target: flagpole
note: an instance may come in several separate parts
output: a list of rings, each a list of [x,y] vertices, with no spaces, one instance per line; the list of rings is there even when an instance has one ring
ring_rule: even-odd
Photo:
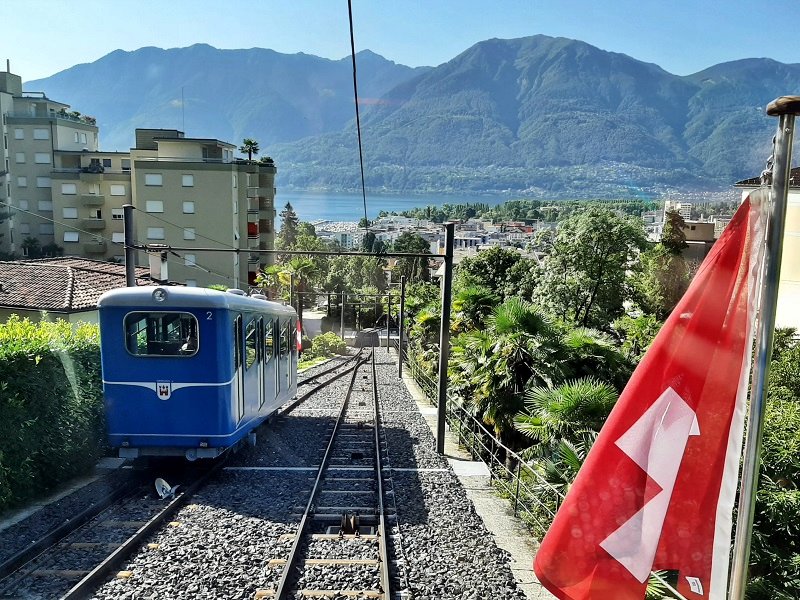
[[[772,350],[782,250],[795,118],[800,112],[800,96],[785,96],[772,101],[767,108],[767,115],[780,117],[774,144],[768,224],[766,234],[766,254],[760,294],[760,309],[757,328],[755,357],[743,464],[729,590],[729,600],[743,600],[746,588],[754,512],[758,479],[758,471],[767,387],[767,381]]]

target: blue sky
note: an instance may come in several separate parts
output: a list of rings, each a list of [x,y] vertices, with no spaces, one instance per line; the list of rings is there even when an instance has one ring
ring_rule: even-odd
[[[515,38],[539,33],[582,40],[606,50],[624,53],[641,60],[656,63],[672,73],[686,75],[720,62],[751,57],[768,57],[788,63],[800,63],[800,48],[792,23],[796,23],[798,0],[777,0],[771,3],[753,0],[672,0],[549,0],[353,0],[356,49],[370,49],[391,60],[412,66],[444,63],[476,42],[490,38]],[[144,46],[179,47],[204,42],[220,48],[263,47],[286,53],[302,52],[337,59],[350,54],[346,0],[74,0],[0,0],[0,22],[3,34],[0,38],[0,69],[5,71],[5,58],[11,59],[12,71],[29,80],[47,76],[76,64],[93,61],[116,49],[133,50]]]

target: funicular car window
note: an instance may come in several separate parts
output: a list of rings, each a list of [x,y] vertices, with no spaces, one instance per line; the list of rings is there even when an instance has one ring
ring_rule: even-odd
[[[269,362],[274,356],[274,326],[272,320],[268,319],[265,323],[264,336],[264,340],[265,362]]]
[[[256,320],[254,319],[248,323],[246,331],[246,340],[245,344],[246,358],[246,368],[250,369],[257,359],[257,339],[258,339],[256,327]]]
[[[288,355],[289,326],[290,324],[287,322],[281,329],[281,333],[280,354],[282,357]]]
[[[198,324],[196,319],[191,313],[177,312],[133,312],[126,315],[124,322],[126,347],[129,353],[136,356],[179,356],[184,357],[196,355],[199,346],[198,331]]]

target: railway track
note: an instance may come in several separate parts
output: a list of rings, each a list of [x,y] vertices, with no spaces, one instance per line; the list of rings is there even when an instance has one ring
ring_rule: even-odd
[[[318,373],[305,377],[300,381],[298,381],[298,387],[305,385],[326,377],[349,364],[356,362],[361,358],[363,352],[363,348],[360,348],[356,354],[342,360],[341,359],[337,360],[337,359],[332,360],[333,366]]]
[[[297,535],[289,535],[292,543],[288,555],[272,558],[267,565],[283,570],[276,587],[256,590],[255,598],[351,597],[392,599],[399,585],[390,572],[389,547],[389,524],[394,522],[396,509],[385,505],[385,498],[393,495],[391,480],[385,471],[385,443],[382,439],[373,349],[367,357],[359,359],[352,373],[350,383],[330,437],[306,505],[302,510]]]
[[[158,528],[168,522],[170,517],[211,477],[224,465],[222,460],[194,478],[185,479],[184,489],[167,502],[154,494],[151,482],[135,481],[103,498],[77,516],[33,543],[27,548],[0,564],[0,598],[53,598],[76,599],[88,597],[97,586],[114,572],[131,553],[143,545],[146,539]],[[121,578],[126,573],[116,573]]]

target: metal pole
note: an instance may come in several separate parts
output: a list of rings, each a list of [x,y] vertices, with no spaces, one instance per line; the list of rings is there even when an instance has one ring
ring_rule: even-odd
[[[399,315],[398,358],[398,377],[402,379],[403,361],[404,328],[404,314],[405,292],[406,278],[404,274],[401,278],[401,291]]]
[[[453,272],[454,222],[445,223],[446,235],[444,262],[445,267],[442,288],[441,316],[439,345],[440,350],[438,388],[437,427],[437,453],[444,454],[444,438],[446,415],[447,391],[449,355],[449,333],[451,306],[451,299]]]
[[[756,336],[756,349],[750,399],[750,405],[742,471],[736,531],[734,541],[729,600],[743,600],[745,596],[758,477],[758,470],[768,378],[772,347],[781,261],[795,116],[800,113],[800,96],[778,98],[767,106],[767,115],[780,117],[774,145],[774,160],[768,222],[766,236],[766,253],[762,278],[760,311]]]
[[[386,335],[387,347],[387,355],[390,351],[390,329],[391,307],[391,293],[387,293],[387,306],[386,321],[387,331]]]
[[[344,340],[345,333],[344,322],[345,298],[345,292],[343,291],[341,292],[340,313],[340,337]]]
[[[125,257],[126,287],[136,287],[135,259],[136,260],[135,250],[133,246],[134,242],[133,225],[133,214],[134,206],[126,203],[123,207],[123,219],[124,235]]]

